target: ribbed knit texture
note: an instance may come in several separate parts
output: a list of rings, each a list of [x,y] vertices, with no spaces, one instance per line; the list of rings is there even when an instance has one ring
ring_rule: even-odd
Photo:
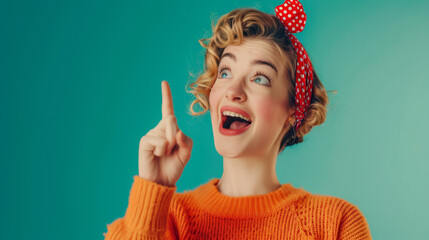
[[[229,197],[219,192],[216,186],[219,180],[215,178],[193,190],[182,193],[176,193],[177,187],[167,187],[144,179],[136,175],[130,193],[128,207],[124,216],[107,225],[107,233],[103,233],[106,240],[169,239],[309,239],[372,239],[367,221],[361,211],[354,205],[337,197],[312,194],[301,188],[295,188],[290,183],[284,184],[276,190],[267,194],[241,197]]]

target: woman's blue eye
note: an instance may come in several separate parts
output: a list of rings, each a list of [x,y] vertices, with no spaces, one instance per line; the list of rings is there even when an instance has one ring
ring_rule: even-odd
[[[264,85],[269,85],[270,83],[270,81],[265,77],[260,75],[256,78],[255,78],[254,82],[263,84]]]
[[[270,86],[271,82],[270,77],[268,77],[265,73],[261,72],[257,72],[256,75],[256,77],[253,81],[259,84],[263,85]],[[219,75],[219,78],[231,78],[231,76],[228,77],[228,74],[232,74],[230,73],[230,69],[226,67],[221,68]]]
[[[228,76],[224,76],[228,74],[227,73],[223,71],[221,73],[221,78],[224,78]]]

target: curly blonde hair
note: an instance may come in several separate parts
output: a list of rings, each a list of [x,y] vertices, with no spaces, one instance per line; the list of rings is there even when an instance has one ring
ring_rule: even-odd
[[[200,45],[206,49],[205,56],[204,72],[197,78],[195,82],[190,83],[188,92],[192,93],[196,98],[191,104],[189,108],[192,115],[201,115],[209,110],[209,95],[212,87],[217,77],[220,58],[225,48],[229,45],[238,45],[246,39],[252,39],[265,40],[272,42],[282,57],[289,65],[288,73],[289,77],[288,85],[290,90],[288,94],[289,99],[288,103],[290,108],[295,108],[295,72],[297,55],[281,21],[274,15],[265,13],[253,8],[238,8],[220,17],[216,25],[212,24],[213,35],[209,38],[204,38],[199,40]],[[297,144],[303,141],[303,136],[310,132],[313,127],[322,124],[326,118],[328,99],[327,93],[313,68],[313,92],[309,106],[299,128],[295,133],[295,127],[291,126],[283,137],[280,145],[279,152],[283,151],[286,146]],[[195,113],[194,108],[197,103],[203,110]]]

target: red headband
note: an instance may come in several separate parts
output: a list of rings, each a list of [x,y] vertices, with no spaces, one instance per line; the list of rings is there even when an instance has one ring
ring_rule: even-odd
[[[302,45],[292,33],[301,32],[305,26],[307,17],[304,11],[301,3],[297,0],[287,0],[283,3],[275,8],[276,15],[281,21],[285,27],[287,33],[294,47],[297,56],[295,92],[296,103],[297,107],[295,111],[296,121],[296,130],[300,127],[302,119],[304,119],[305,113],[309,106],[312,92],[313,78],[313,71],[311,62],[306,51]]]

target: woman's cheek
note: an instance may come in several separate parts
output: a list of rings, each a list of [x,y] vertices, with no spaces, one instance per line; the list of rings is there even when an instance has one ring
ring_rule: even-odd
[[[286,109],[285,104],[283,101],[279,101],[275,99],[269,98],[265,98],[267,99],[261,99],[258,103],[258,107],[259,117],[262,118],[264,123],[271,123],[282,122],[284,119],[286,115]]]
[[[219,93],[219,92],[216,88],[212,88],[209,95],[209,102],[210,112],[213,114],[217,114],[216,108],[217,109],[218,107],[219,99],[220,98]]]
[[[214,88],[212,88],[209,95],[209,99],[210,107],[213,103],[214,105],[216,101],[217,102],[218,97],[217,90]]]

